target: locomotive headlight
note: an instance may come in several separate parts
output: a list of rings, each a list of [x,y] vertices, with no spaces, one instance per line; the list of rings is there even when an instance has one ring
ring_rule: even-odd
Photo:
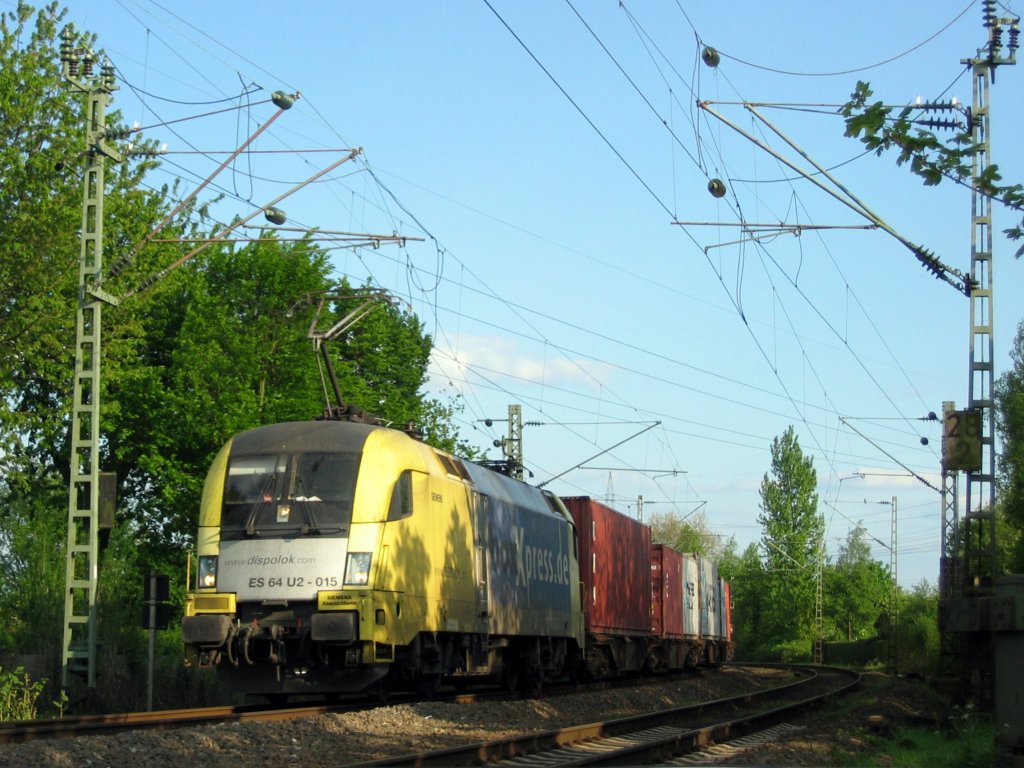
[[[198,586],[201,588],[211,588],[216,587],[217,573],[217,556],[200,556],[198,559]]]
[[[345,584],[356,586],[364,586],[368,584],[371,559],[371,553],[347,553],[344,581]]]

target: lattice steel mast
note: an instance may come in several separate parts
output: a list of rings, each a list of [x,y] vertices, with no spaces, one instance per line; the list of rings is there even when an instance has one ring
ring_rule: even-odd
[[[105,116],[111,93],[116,89],[112,65],[105,61],[98,77],[93,77],[94,60],[91,51],[74,47],[72,30],[66,27],[62,34],[61,55],[63,75],[71,87],[87,97],[86,128],[86,150],[88,165],[84,177],[79,282],[71,429],[70,468],[62,656],[62,685],[67,688],[70,670],[84,672],[88,687],[94,690],[96,681],[97,606],[100,512],[100,389],[102,308],[104,304],[117,304],[115,299],[102,290],[104,169],[107,158],[117,161],[121,158],[105,144]]]
[[[959,676],[970,686],[970,692],[986,709],[991,703],[994,687],[993,638],[986,605],[994,593],[996,562],[995,484],[996,476],[994,375],[994,294],[991,192],[984,187],[991,169],[990,88],[997,66],[1015,63],[1019,19],[996,17],[994,0],[983,0],[984,25],[988,31],[988,43],[972,58],[960,61],[972,70],[971,144],[972,156],[972,212],[970,290],[969,384],[967,412],[958,413],[944,406],[948,439],[951,415],[954,423],[962,422],[962,436],[972,446],[970,459],[961,467],[956,457],[944,449],[943,553],[940,587],[943,591],[940,607],[940,628],[947,636],[943,638],[942,652],[949,671],[953,671],[951,661],[958,657]],[[957,486],[955,473],[959,468],[966,472],[965,507],[962,521],[958,521],[955,496]],[[1002,41],[1003,28],[1009,28],[1009,44],[1005,50]],[[947,515],[952,511],[952,526]],[[954,494],[952,505],[947,496]]]

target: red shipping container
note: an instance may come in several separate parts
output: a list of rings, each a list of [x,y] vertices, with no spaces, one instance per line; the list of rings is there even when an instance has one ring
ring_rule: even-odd
[[[651,560],[650,527],[588,497],[564,497],[563,501],[573,518],[578,530],[580,571],[583,584],[582,599],[586,631],[593,634],[649,635],[651,631]]]
[[[683,636],[683,555],[667,546],[660,544],[653,544],[651,550],[652,602],[652,631],[657,638],[677,639]]]

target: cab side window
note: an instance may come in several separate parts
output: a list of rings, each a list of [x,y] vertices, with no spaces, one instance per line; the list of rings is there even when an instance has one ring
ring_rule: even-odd
[[[400,475],[393,488],[388,512],[387,521],[394,521],[403,519],[411,516],[413,510],[412,495],[412,473],[409,469]]]

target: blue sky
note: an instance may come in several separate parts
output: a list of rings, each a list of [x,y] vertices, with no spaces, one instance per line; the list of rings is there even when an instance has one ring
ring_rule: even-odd
[[[483,448],[504,435],[508,404],[523,405],[525,462],[534,480],[561,494],[591,494],[629,511],[693,513],[741,547],[758,538],[758,487],[770,464],[770,442],[791,424],[817,469],[831,555],[857,521],[867,525],[877,559],[889,562],[890,499],[897,498],[900,584],[938,578],[940,497],[907,469],[938,487],[940,424],[918,420],[947,400],[967,405],[969,303],[963,295],[928,274],[905,247],[740,134],[699,102],[806,170],[811,167],[779,133],[822,166],[896,231],[962,271],[970,268],[970,192],[948,182],[929,189],[890,158],[863,154],[835,112],[862,79],[887,103],[971,98],[971,79],[962,63],[986,41],[979,2],[923,0],[896,3],[696,3],[671,0],[249,3],[133,0],[81,0],[70,4],[69,21],[98,35],[121,80],[114,106],[170,151],[157,184],[180,176],[193,187],[231,151],[275,111],[265,100],[277,89],[302,94],[254,146],[287,153],[248,153],[218,178],[218,218],[246,215],[358,146],[363,153],[282,203],[292,226],[409,236],[405,245],[333,252],[338,275],[384,287],[412,307],[436,341],[430,387],[462,404],[462,434]],[[1016,250],[999,233],[1014,217],[995,209],[996,370],[1000,372],[1024,308]],[[991,94],[992,158],[1010,181],[1024,177],[1016,135],[1023,72],[999,67]],[[740,222],[802,225],[742,243]],[[719,200],[706,191],[709,178],[724,179],[728,192]],[[722,52],[716,70],[700,61],[704,45]],[[739,103],[776,104],[757,108],[778,134]],[[240,102],[243,110],[208,114]]]

